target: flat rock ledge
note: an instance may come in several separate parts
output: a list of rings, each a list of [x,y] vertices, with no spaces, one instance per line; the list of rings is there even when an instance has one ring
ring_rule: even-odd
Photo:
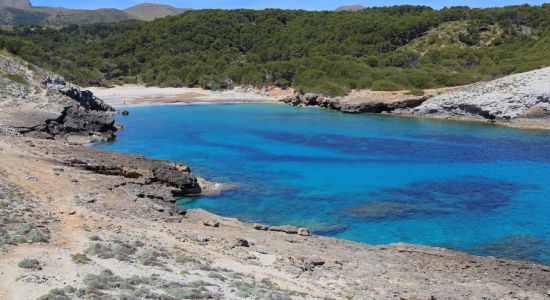
[[[344,97],[328,97],[320,94],[310,93],[297,93],[289,97],[283,98],[281,102],[289,105],[302,107],[309,106],[314,106],[343,112],[356,114],[361,113],[389,113],[398,109],[404,109],[416,107],[420,105],[427,100],[430,96],[417,96],[401,95],[397,98],[389,100],[381,93],[372,92],[371,94],[359,96],[360,95],[351,95]]]
[[[119,189],[138,198],[150,199],[161,203],[165,202],[174,203],[178,198],[192,194],[200,194],[203,190],[196,177],[192,175],[191,169],[184,165],[168,161],[149,159],[141,156],[131,155],[76,145],[43,142],[35,139],[32,143],[41,148],[46,148],[49,156],[53,158],[59,164],[84,170],[94,173],[109,176],[113,179],[108,189]]]

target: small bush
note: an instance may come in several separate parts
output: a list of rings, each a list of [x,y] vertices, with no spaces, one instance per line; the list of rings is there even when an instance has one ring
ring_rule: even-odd
[[[96,256],[103,259],[115,258],[121,261],[130,261],[132,255],[136,253],[137,249],[132,245],[126,243],[118,242],[110,246],[104,245],[99,243],[95,243],[91,245],[85,250],[85,254],[90,254],[88,255]]]
[[[279,79],[275,81],[275,85],[278,87],[282,88],[283,89],[288,89],[286,88],[290,87],[290,82],[288,80],[284,79]]]
[[[409,90],[406,94],[408,95],[419,96],[424,96],[425,94],[426,93],[422,90],[418,89],[413,89]]]
[[[34,270],[42,270],[42,268],[39,261],[35,259],[29,258],[25,258],[18,263],[18,267],[25,269]]]
[[[88,258],[85,254],[71,254],[71,259],[74,263],[79,264],[86,264],[92,261],[90,260],[92,259]]]
[[[180,255],[176,258],[176,262],[182,264],[199,264],[202,263],[198,260],[192,257],[184,255]]]
[[[371,90],[376,91],[396,91],[400,89],[397,85],[391,82],[384,80],[378,80],[374,81],[371,87]]]
[[[102,240],[99,236],[95,235],[91,236],[88,238],[92,241],[102,241]]]
[[[71,300],[71,296],[70,298],[66,293],[65,290],[61,289],[53,289],[49,291],[48,294],[42,296],[37,299],[39,300]]]
[[[28,84],[27,79],[23,76],[19,74],[6,74],[2,76],[12,81],[16,82],[20,84],[26,85]]]
[[[144,265],[149,266],[158,266],[162,265],[162,263],[158,261],[158,257],[161,256],[159,253],[153,250],[146,250],[142,252],[141,252],[139,256],[138,257],[139,262]]]

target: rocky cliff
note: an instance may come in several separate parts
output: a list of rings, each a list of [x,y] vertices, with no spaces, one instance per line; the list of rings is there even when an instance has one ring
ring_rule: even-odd
[[[117,128],[112,116],[114,109],[106,104],[91,93],[67,82],[61,77],[41,69],[9,54],[0,52],[0,126],[7,132],[28,136],[48,139],[67,140],[72,142],[81,143],[96,141],[105,141],[113,139]]]
[[[513,122],[523,120],[537,120],[541,121],[550,119],[550,67],[524,73],[516,74],[491,81],[478,83],[454,89],[431,98],[415,108],[396,111],[398,113],[412,114],[422,116],[432,116],[486,120],[492,121]]]
[[[382,113],[444,119],[470,120],[496,122],[505,126],[550,129],[550,67],[504,77],[496,80],[459,87],[436,90],[427,90],[423,96],[410,95],[404,91],[388,92],[363,90],[353,91],[348,95],[343,97],[328,97],[323,95],[310,93],[303,94],[299,93],[281,100],[284,103],[296,106],[317,106],[349,113]]]

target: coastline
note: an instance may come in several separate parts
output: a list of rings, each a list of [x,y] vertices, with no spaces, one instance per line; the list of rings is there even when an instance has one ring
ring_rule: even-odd
[[[374,246],[326,237],[296,234],[292,226],[268,231],[263,225],[242,223],[238,220],[214,215],[203,210],[173,211],[173,204],[133,194],[132,182],[142,182],[134,173],[149,174],[142,166],[158,162],[130,155],[78,146],[69,146],[65,143],[31,138],[0,136],[0,188],[11,187],[0,191],[5,195],[21,190],[20,199],[9,207],[11,214],[49,232],[47,240],[9,245],[0,256],[0,273],[5,280],[0,281],[0,296],[4,299],[36,298],[55,288],[82,287],[81,280],[108,268],[123,279],[133,276],[160,276],[177,284],[200,280],[205,289],[230,294],[230,286],[247,284],[269,292],[292,296],[293,299],[322,299],[328,297],[339,299],[411,299],[444,298],[461,299],[470,297],[505,298],[511,294],[532,299],[545,299],[550,280],[550,267],[527,262],[476,256],[446,249],[403,244]],[[42,270],[28,271],[16,266],[25,258],[38,259]],[[105,249],[116,246],[129,251],[123,256],[109,257]],[[110,172],[109,161],[122,165],[124,172]],[[75,263],[73,256],[80,253],[90,260],[83,264]],[[24,213],[29,204],[35,208],[32,216]],[[149,261],[142,258],[148,253],[158,253]],[[190,172],[185,166],[178,166],[182,171]],[[177,275],[184,269],[186,276]],[[180,261],[181,252],[187,258]],[[82,165],[80,156],[87,164]]]
[[[101,88],[95,87],[87,88],[106,103],[118,109],[136,107],[174,105],[242,104],[288,104],[288,99],[295,97],[295,91],[291,89],[284,90],[274,87],[261,90],[249,87],[238,87],[233,90],[221,91],[211,91],[198,88],[171,88],[149,87],[141,85],[126,85],[109,88]],[[321,98],[326,102],[321,105],[317,102],[289,104],[290,105],[302,107],[311,106],[354,114],[370,114],[396,117],[482,124],[526,130],[534,130],[545,131],[550,130],[550,118],[543,117],[539,118],[526,116],[507,120],[500,119],[488,120],[478,116],[433,114],[421,114],[399,109],[394,112],[372,112],[370,108],[381,109],[394,105],[399,108],[409,102],[414,104],[424,102],[433,97],[467,88],[470,86],[462,86],[440,89],[426,90],[424,96],[414,96],[406,95],[407,91],[388,92],[363,90],[354,90],[348,96],[334,99],[330,98]],[[339,106],[331,106],[330,102],[339,101]]]
[[[87,130],[77,136],[60,134],[53,139],[42,139],[37,129],[28,136],[15,135],[0,130],[0,201],[2,238],[0,242],[0,299],[24,299],[64,295],[70,298],[100,297],[104,295],[125,296],[135,291],[148,293],[208,297],[284,299],[359,299],[504,298],[514,295],[521,298],[546,299],[550,282],[550,267],[527,262],[476,256],[441,248],[402,244],[375,246],[308,234],[308,230],[285,226],[269,228],[265,225],[243,223],[236,219],[218,216],[200,209],[187,211],[173,204],[177,198],[202,192],[219,193],[219,189],[232,187],[207,182],[195,176],[189,168],[183,165],[83,146],[77,137],[91,134]],[[142,91],[136,95],[123,95],[120,89],[99,91],[107,104],[146,105],[188,104],[197,102],[216,103],[259,101],[274,103],[287,96],[254,91],[199,92],[191,90],[159,90],[133,86],[126,91]],[[72,99],[60,97],[55,109],[61,111],[65,105],[81,105],[104,103],[55,77],[50,79],[56,83],[50,89],[77,91]],[[111,126],[116,126],[110,115],[113,111],[107,108],[87,113]],[[77,116],[59,119],[61,129],[74,125]],[[44,106],[31,106],[33,112],[42,113]],[[52,100],[39,98],[45,104]],[[113,286],[104,282],[117,282]]]
[[[171,105],[210,104],[243,103],[277,103],[283,98],[295,93],[292,89],[284,90],[274,87],[261,90],[249,87],[238,87],[233,90],[219,91],[214,91],[197,88],[171,88],[149,87],[141,85],[125,85],[109,88],[103,88],[93,87],[87,88],[111,106],[118,108],[144,106]]]

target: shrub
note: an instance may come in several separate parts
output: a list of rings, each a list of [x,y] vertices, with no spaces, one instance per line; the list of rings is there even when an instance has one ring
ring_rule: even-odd
[[[410,90],[405,94],[410,95],[417,96],[421,96],[425,95],[425,92],[423,90],[417,89],[412,89]]]
[[[16,82],[20,84],[27,85],[28,83],[27,79],[23,76],[19,74],[6,74],[2,76],[12,81]]]
[[[141,252],[139,256],[138,257],[139,262],[144,265],[149,266],[158,266],[163,265],[158,261],[158,257],[161,255],[159,253],[153,250],[146,250],[142,252]]]
[[[90,262],[92,260],[89,258],[84,254],[71,254],[71,259],[74,263],[79,264],[86,264]]]
[[[95,243],[89,246],[85,251],[85,253],[91,255],[96,256],[103,259],[115,258],[121,261],[129,261],[132,259],[129,257],[136,253],[137,249],[132,245],[126,243],[118,242],[110,246],[101,244],[99,243]]]
[[[399,87],[393,83],[385,80],[378,80],[374,81],[371,87],[371,90],[376,91],[395,91],[399,90]]]
[[[25,269],[36,270],[42,270],[42,268],[39,261],[35,259],[29,258],[25,258],[18,263],[18,267]]]
[[[286,89],[290,86],[290,82],[288,80],[284,79],[279,79],[275,81],[275,85],[278,87],[283,88],[281,89]]]

